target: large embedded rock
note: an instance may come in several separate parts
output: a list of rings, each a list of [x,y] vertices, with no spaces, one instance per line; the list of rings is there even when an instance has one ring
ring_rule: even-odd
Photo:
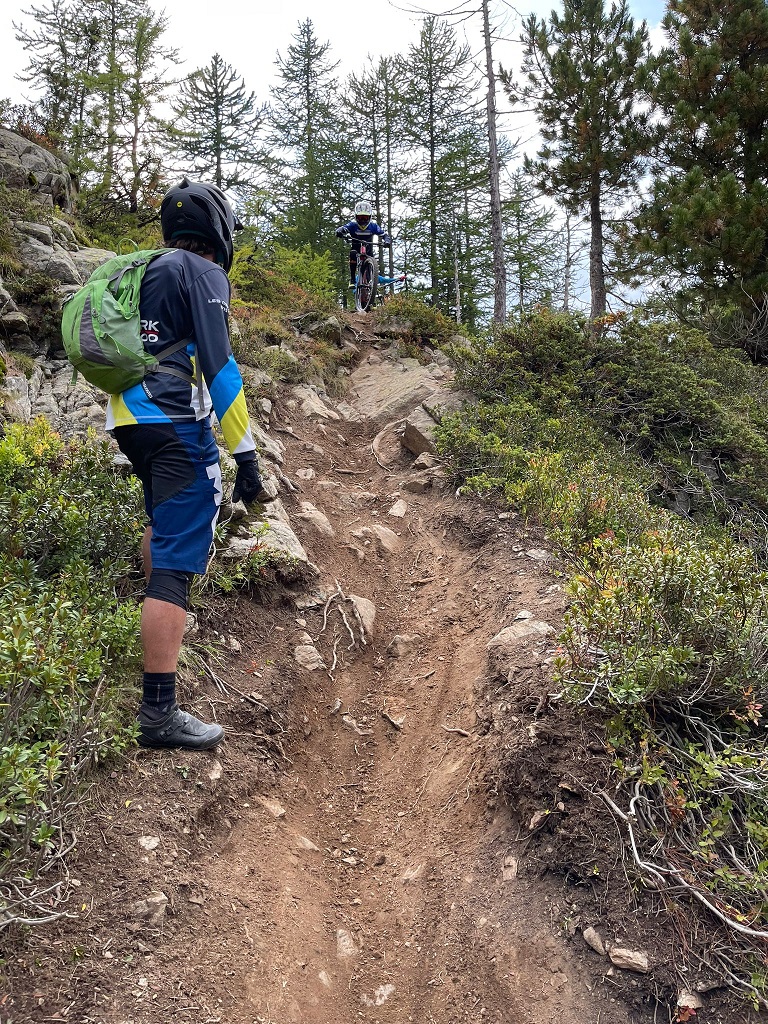
[[[52,248],[54,244],[53,231],[50,225],[24,221],[18,221],[14,223],[15,229],[21,234],[37,240],[47,247]]]
[[[301,403],[301,413],[308,418],[316,417],[321,419],[340,420],[339,414],[327,407],[315,389],[307,385],[301,385],[293,388],[293,394],[297,400]]]
[[[436,453],[435,434],[436,422],[423,407],[419,406],[408,414],[405,424],[405,429],[400,439],[402,446],[408,451],[416,456],[426,453]]]
[[[532,640],[539,640],[553,633],[555,629],[547,623],[533,618],[527,618],[513,623],[496,634],[487,644],[489,667],[494,677],[509,678],[510,671],[514,666],[515,657],[521,646]]]
[[[300,503],[300,510],[295,517],[301,519],[310,525],[314,527],[317,531],[326,536],[334,536],[335,532],[330,522],[324,513],[309,502],[305,501]]]
[[[373,362],[369,361],[356,369],[352,374],[349,401],[359,415],[372,419],[382,418],[393,419],[405,413],[416,404],[431,396],[439,386],[427,367],[417,364],[409,366],[403,361],[380,360]]]
[[[436,422],[440,424],[445,416],[459,412],[468,404],[472,405],[476,404],[476,399],[468,393],[459,391],[447,391],[441,388],[433,395],[423,401],[423,407]]]
[[[28,190],[41,205],[57,208],[69,213],[73,212],[76,193],[76,187],[63,161],[45,148],[7,129],[0,129],[0,181],[12,188]]]
[[[395,532],[379,523],[352,531],[352,536],[359,539],[373,541],[378,554],[383,555],[396,553],[401,548],[401,540]]]
[[[82,282],[80,273],[73,262],[72,254],[57,244],[49,245],[38,238],[19,232],[18,254],[28,272],[34,274],[41,274],[52,279],[59,284],[80,286]]]
[[[112,251],[99,248],[83,248],[71,253],[71,259],[84,284],[94,271],[108,261],[113,258],[116,254]]]
[[[22,375],[16,376],[5,376],[0,385],[0,395],[2,395],[2,402],[3,416],[8,419],[25,423],[29,423],[31,416],[31,404],[28,379]]]
[[[259,423],[251,419],[250,424],[253,437],[257,447],[258,452],[278,465],[282,465],[284,461],[285,446],[277,439],[268,434]]]

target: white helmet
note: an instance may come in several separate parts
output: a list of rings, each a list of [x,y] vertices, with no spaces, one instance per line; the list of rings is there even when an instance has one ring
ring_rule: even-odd
[[[355,205],[354,212],[354,217],[358,226],[362,229],[367,228],[373,217],[373,209],[371,203],[365,200],[361,200]]]

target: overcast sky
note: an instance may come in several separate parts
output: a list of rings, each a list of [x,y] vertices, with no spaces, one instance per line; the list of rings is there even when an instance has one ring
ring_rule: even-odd
[[[232,0],[217,3],[213,0],[159,0],[150,6],[164,10],[170,24],[163,41],[169,46],[177,48],[184,62],[177,71],[183,75],[207,64],[216,51],[244,78],[248,88],[256,92],[258,101],[269,99],[269,86],[275,82],[275,60],[277,52],[285,53],[299,22],[311,18],[320,42],[330,41],[332,56],[341,62],[340,71],[346,73],[363,67],[368,56],[401,54],[418,39],[419,16],[402,9],[408,6],[420,6],[437,14],[453,5],[432,0],[412,5],[398,1],[398,7],[383,1],[367,7],[368,16],[350,0]],[[25,68],[26,58],[13,30],[14,21],[31,28],[34,20],[22,13],[31,6],[48,7],[51,0],[1,0],[0,7],[0,98],[9,97],[20,102],[30,91],[14,77]],[[514,10],[546,16],[557,3],[548,0],[490,0],[499,39],[495,47],[495,62],[514,67],[519,49],[512,41],[519,33],[520,20]],[[630,6],[637,19],[645,18],[651,28],[659,23],[664,9],[663,0],[630,0]],[[466,32],[473,50],[481,48],[480,25],[476,18],[458,29]]]

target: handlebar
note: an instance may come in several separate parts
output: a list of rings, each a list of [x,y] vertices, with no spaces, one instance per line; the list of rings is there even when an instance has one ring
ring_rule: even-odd
[[[389,248],[392,246],[392,242],[376,241],[381,236],[372,236],[370,240],[366,239],[360,239],[356,238],[348,232],[345,232],[337,236],[342,240],[348,243],[356,242],[366,244],[380,244],[385,248]]]

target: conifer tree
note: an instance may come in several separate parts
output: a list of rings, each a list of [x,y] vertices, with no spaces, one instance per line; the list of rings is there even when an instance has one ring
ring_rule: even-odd
[[[471,56],[468,45],[458,45],[454,30],[444,21],[430,15],[424,19],[418,44],[411,46],[405,59],[405,79],[403,88],[408,97],[409,117],[404,129],[404,136],[416,149],[413,167],[411,200],[419,209],[428,230],[426,241],[431,299],[435,305],[444,300],[450,286],[446,279],[446,268],[441,266],[438,237],[441,224],[453,203],[452,191],[440,169],[449,157],[465,126],[473,91]]]
[[[163,47],[161,39],[167,27],[167,17],[149,12],[138,19],[126,49],[126,67],[128,78],[123,99],[124,123],[121,133],[121,149],[118,174],[131,213],[137,212],[140,205],[148,205],[161,185],[160,169],[165,156],[163,149],[165,126],[156,112],[170,85],[166,68],[160,65],[161,61],[176,65],[179,61],[177,50]]]
[[[285,236],[288,243],[300,247],[308,243],[318,253],[335,243],[333,229],[347,203],[343,181],[343,148],[339,140],[340,119],[335,98],[337,85],[334,73],[338,65],[329,58],[330,42],[319,43],[310,19],[299,24],[285,55],[278,54],[277,65],[280,81],[272,90],[273,99],[270,111],[271,145],[283,156],[279,184],[274,191],[282,197],[278,211],[285,226]]]
[[[402,199],[401,169],[398,164],[402,128],[403,108],[402,98],[395,84],[397,77],[397,61],[392,58],[380,58],[376,64],[359,74],[351,74],[344,87],[345,103],[342,113],[346,132],[346,142],[350,152],[350,183],[352,195],[372,198],[377,219],[393,233],[396,229],[393,219],[394,204]],[[387,249],[390,276],[394,275],[394,249]]]
[[[505,251],[509,269],[512,297],[519,313],[523,312],[536,302],[550,300],[562,275],[563,256],[557,230],[553,226],[554,212],[543,207],[528,175],[521,168],[512,177],[510,193],[502,206],[505,230]]]
[[[590,261],[591,317],[599,317],[606,311],[606,275],[604,213],[607,206],[625,201],[638,181],[650,143],[648,110],[644,109],[655,65],[650,51],[645,21],[637,28],[628,11],[627,0],[617,0],[608,8],[603,0],[564,0],[562,16],[553,11],[548,22],[531,15],[524,24],[522,70],[526,81],[521,89],[514,88],[507,73],[503,77],[512,98],[533,101],[544,142],[535,160],[528,163],[544,190],[571,213],[588,212],[591,230]]]
[[[231,66],[216,52],[207,66],[193,71],[183,83],[174,106],[175,122],[173,137],[179,154],[183,160],[190,162],[196,175],[207,178],[223,189],[255,187],[255,177],[263,159],[263,149],[257,140],[259,130],[264,118],[264,106],[257,106],[255,93],[247,91],[244,81]]]
[[[768,292],[768,7],[764,0],[671,0],[664,24],[672,46],[664,54],[657,96],[664,115],[662,158],[650,202],[639,218],[638,248],[660,261],[661,268],[675,277],[685,296],[728,303],[762,314]],[[763,338],[751,354],[762,362],[768,360],[768,338]]]
[[[99,106],[95,120],[101,131],[104,148],[101,189],[106,196],[111,193],[118,168],[118,157],[124,113],[123,99],[130,77],[130,64],[127,58],[137,23],[143,15],[143,0],[91,0],[90,7],[101,28],[103,53],[100,71],[94,77],[90,86]]]
[[[16,38],[27,54],[27,68],[17,77],[42,94],[36,106],[48,136],[67,151],[74,171],[80,175],[86,168],[86,158],[92,144],[93,127],[90,116],[94,83],[103,53],[103,31],[98,17],[91,11],[68,0],[50,0],[47,4],[32,6],[21,13],[34,20],[32,28],[14,23]]]

